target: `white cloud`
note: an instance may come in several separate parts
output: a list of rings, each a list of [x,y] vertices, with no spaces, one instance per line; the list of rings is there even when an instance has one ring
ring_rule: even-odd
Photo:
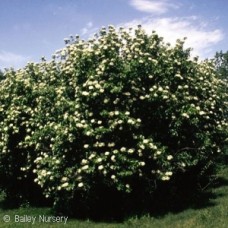
[[[130,3],[130,5],[134,7],[136,9],[140,11],[147,12],[147,13],[160,14],[166,13],[168,11],[172,9],[176,9],[179,8],[180,5],[172,1],[172,3],[168,0],[131,0]]]
[[[81,35],[86,35],[91,29],[92,31],[93,23],[92,22],[88,22],[85,27],[81,29]]]
[[[19,68],[25,65],[29,58],[29,57],[24,56],[20,55],[10,52],[4,51],[0,51],[0,67],[1,69],[6,68],[14,67],[15,68]]]
[[[197,56],[204,58],[211,57],[213,49],[213,45],[217,44],[220,41],[224,38],[223,32],[219,29],[210,29],[207,24],[198,17],[194,16],[190,17],[181,17],[169,18],[171,17],[157,18],[147,17],[140,19],[134,20],[130,22],[119,25],[125,27],[135,27],[140,24],[145,29],[148,34],[151,34],[152,30],[155,30],[158,34],[160,36],[164,37],[164,41],[172,44],[176,44],[175,43],[177,39],[184,39],[182,38],[187,37],[185,44],[186,48],[190,47],[193,48],[192,55]]]

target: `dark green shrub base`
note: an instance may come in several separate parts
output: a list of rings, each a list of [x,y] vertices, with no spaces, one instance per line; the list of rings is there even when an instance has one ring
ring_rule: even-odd
[[[43,194],[42,189],[30,180],[24,181],[26,180],[22,181],[16,180],[18,181],[14,181],[11,183],[12,184],[7,186],[7,189],[3,190],[5,194],[4,204],[4,208],[16,208],[25,205],[27,205],[39,207],[48,206],[52,206],[53,202],[51,199],[49,199],[45,198]]]
[[[121,192],[100,184],[90,192],[89,196],[75,196],[75,198],[70,201],[57,202],[57,205],[61,205],[61,207],[55,207],[55,213],[69,215],[78,219],[88,219],[96,221],[121,222],[130,217],[141,216],[148,214],[152,216],[162,216],[169,212],[177,213],[188,208],[201,208],[210,206],[214,206],[210,201],[214,196],[211,190],[215,183],[215,179],[212,179],[215,169],[214,165],[204,172],[204,174],[200,179],[198,175],[202,166],[196,166],[186,172],[181,172],[177,174],[175,181],[165,182],[157,182],[154,191],[151,193],[145,190],[147,189],[145,185],[139,183],[138,187],[134,188],[134,191],[130,193],[123,193]]]
[[[228,185],[223,179],[216,178],[213,179],[216,166],[211,166],[200,179],[198,175],[200,167],[196,166],[187,172],[179,172],[176,177],[175,181],[165,182],[157,182],[155,190],[151,194],[146,190],[146,186],[141,183],[132,193],[123,193],[112,188],[107,188],[107,186],[99,184],[91,191],[89,195],[77,195],[70,201],[66,201],[64,195],[63,197],[59,196],[60,201],[51,213],[58,215],[64,215],[83,220],[88,219],[95,221],[121,222],[131,217],[140,217],[148,214],[154,217],[160,217],[170,212],[177,213],[189,208],[205,208],[213,205],[210,200],[216,197],[211,191],[213,187],[218,187],[221,185]],[[15,208],[28,205],[35,206],[51,206],[52,204],[51,200],[44,198],[41,194],[41,190],[37,188],[26,188],[24,192],[24,198],[18,197],[17,192],[11,192],[0,205],[4,209]],[[27,190],[27,195],[25,194]]]

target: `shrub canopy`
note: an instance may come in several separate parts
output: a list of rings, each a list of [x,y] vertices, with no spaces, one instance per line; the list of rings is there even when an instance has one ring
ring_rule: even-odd
[[[154,32],[148,36],[141,27],[135,30],[116,29],[112,26],[101,29],[98,36],[85,42],[78,37],[66,41],[67,46],[54,55],[52,61],[48,62],[44,59],[39,63],[29,63],[25,68],[16,71],[12,70],[5,72],[5,79],[0,82],[0,171],[1,181],[0,186],[10,192],[13,183],[35,182],[39,185],[46,196],[54,199],[54,204],[58,204],[60,199],[68,201],[76,197],[88,196],[99,185],[129,193],[140,186],[152,192],[158,181],[170,181],[179,172],[184,172],[191,168],[200,164],[200,171],[204,170],[220,153],[226,136],[227,124],[225,115],[227,96],[223,89],[225,83],[217,77],[213,63],[209,61],[198,62],[196,58],[192,60],[190,56],[190,50],[183,48],[184,41],[178,40],[174,47],[164,43],[161,38]]]

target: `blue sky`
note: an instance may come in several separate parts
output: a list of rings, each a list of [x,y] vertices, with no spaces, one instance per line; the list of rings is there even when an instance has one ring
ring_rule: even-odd
[[[11,67],[18,68],[24,67],[28,61],[36,62],[40,61],[41,56],[45,56],[48,60],[55,51],[64,47],[64,38],[77,34],[86,39],[103,26],[111,24],[116,26],[133,27],[140,23],[149,34],[153,29],[168,42],[173,43],[179,38],[187,37],[186,46],[194,48],[192,55],[199,55],[202,59],[214,56],[215,52],[221,50],[228,51],[228,28],[227,24],[228,20],[228,0],[0,0],[0,69]]]

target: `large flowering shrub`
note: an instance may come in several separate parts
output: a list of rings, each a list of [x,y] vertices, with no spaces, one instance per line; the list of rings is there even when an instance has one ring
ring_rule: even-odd
[[[77,37],[66,40],[67,46],[54,55],[52,61],[48,62],[44,59],[38,64],[30,63],[23,69],[17,71],[9,70],[0,84],[0,165],[1,187],[9,191],[12,182],[17,183],[27,183],[33,181],[41,187],[45,196],[53,199],[55,205],[64,201],[70,204],[72,198],[89,196],[97,187],[102,186],[122,192],[130,192],[141,186],[151,192],[158,182],[171,180],[179,172],[184,172],[193,167],[200,165],[199,173],[211,164],[221,151],[226,133],[227,125],[225,117],[227,94],[223,92],[224,83],[217,76],[212,62],[206,61],[199,63],[197,59],[190,60],[190,51],[183,48],[184,41],[178,40],[174,47],[164,43],[160,37],[154,32],[148,36],[141,27],[135,30],[116,29],[110,25],[108,29],[102,28],[98,36],[85,42]]]

